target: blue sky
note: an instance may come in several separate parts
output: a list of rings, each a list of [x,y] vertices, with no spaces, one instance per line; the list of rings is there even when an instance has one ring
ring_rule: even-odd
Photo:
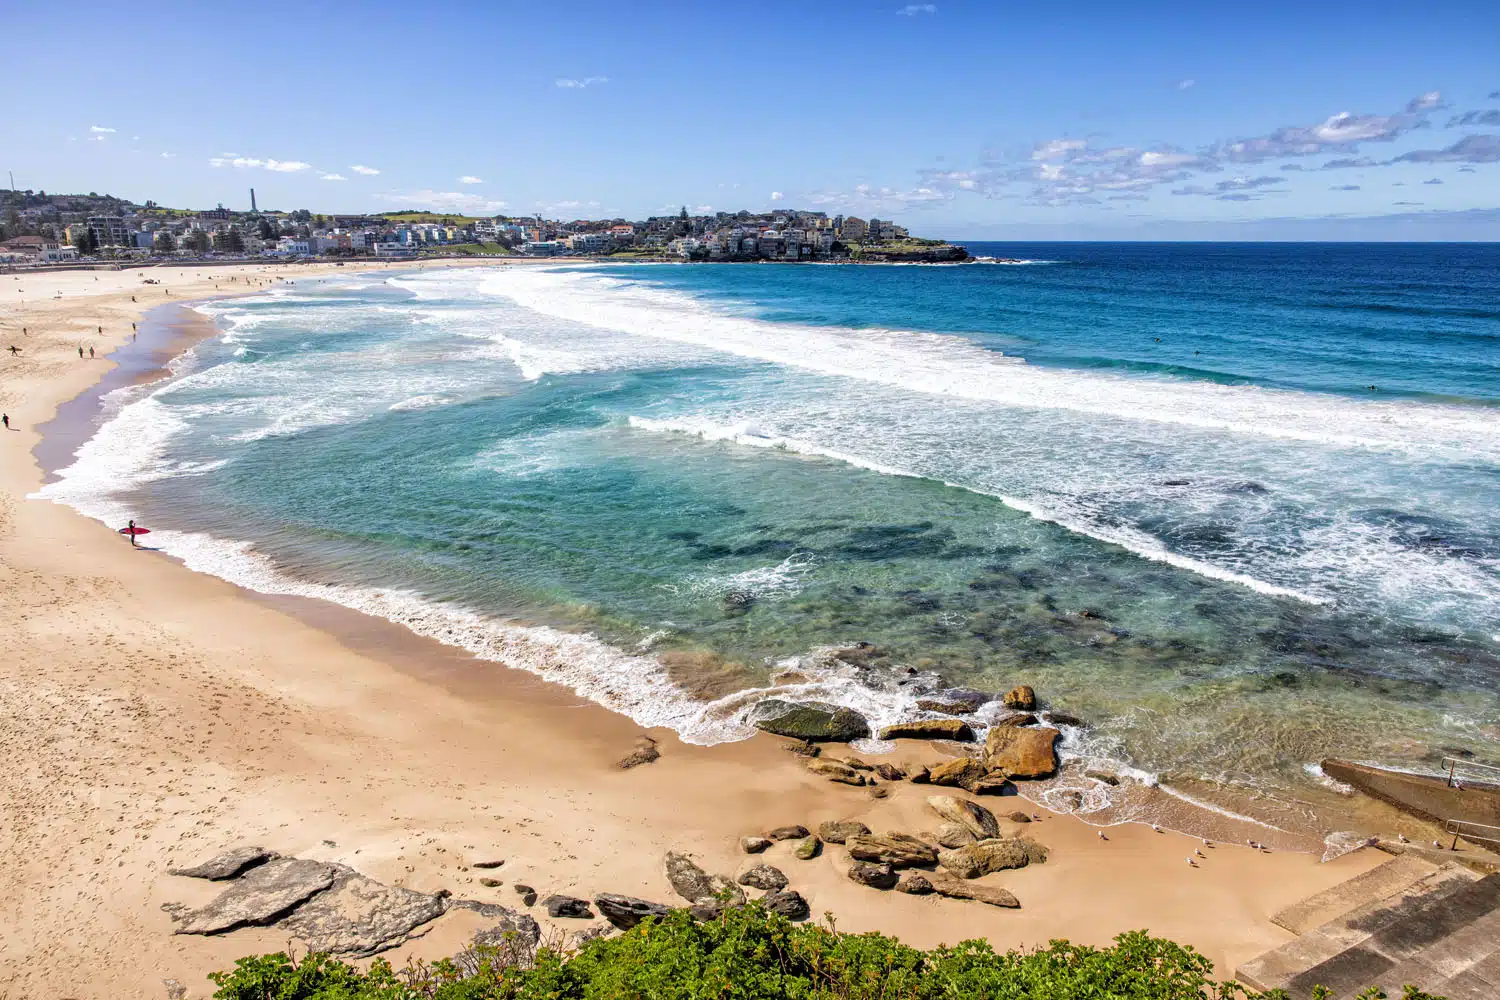
[[[263,207],[372,212],[409,206],[478,213],[643,217],[686,204],[692,210],[795,206],[898,219],[919,232],[961,238],[1435,238],[1500,239],[1500,19],[1492,2],[1413,4],[1004,4],[992,2],[646,3],[140,3],[122,5],[11,3],[6,16],[11,94],[0,130],[0,163],[23,188],[106,192],[186,207],[247,207],[251,185]]]

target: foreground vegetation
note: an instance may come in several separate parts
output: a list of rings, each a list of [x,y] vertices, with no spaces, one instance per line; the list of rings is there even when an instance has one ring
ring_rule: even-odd
[[[595,940],[571,955],[515,938],[498,947],[474,949],[431,966],[416,964],[399,971],[377,959],[366,972],[326,956],[312,955],[299,962],[284,953],[240,959],[232,971],[212,974],[218,1000],[671,1000],[1025,1000],[1238,1000],[1257,997],[1234,984],[1213,981],[1211,961],[1190,949],[1137,931],[1120,935],[1111,948],[1093,948],[1056,940],[1046,949],[998,954],[983,940],[923,952],[880,934],[840,934],[833,926],[797,925],[752,903],[709,923],[695,923],[685,911],[676,911],[660,922],[648,921],[618,937]],[[1404,1000],[1442,1000],[1408,988]]]

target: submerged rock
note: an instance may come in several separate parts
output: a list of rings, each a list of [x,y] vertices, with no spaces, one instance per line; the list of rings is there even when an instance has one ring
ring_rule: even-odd
[[[980,804],[953,796],[940,795],[928,797],[926,801],[929,807],[942,818],[952,823],[960,825],[972,832],[979,839],[988,839],[998,837],[1001,832],[998,821],[992,812]]]
[[[224,852],[193,867],[167,869],[170,875],[220,881],[234,878],[250,869],[280,857],[277,853],[255,846],[246,846]]]
[[[623,895],[608,893],[598,893],[594,898],[594,902],[602,916],[616,927],[626,931],[650,917],[661,919],[671,912],[671,908],[665,905]]]
[[[818,826],[818,836],[824,841],[837,844],[844,844],[849,837],[858,836],[868,836],[871,832],[870,828],[863,823],[855,820],[841,820],[837,821],[825,821]]]
[[[777,713],[754,723],[761,730],[810,742],[845,742],[870,736],[870,727],[864,716],[850,709],[836,706],[819,704],[793,704],[782,702],[765,702],[762,711],[770,704]]]
[[[1029,712],[1036,709],[1036,699],[1034,691],[1029,685],[1017,685],[1003,696],[1003,703],[1006,707]]]
[[[913,720],[884,727],[880,730],[879,738],[883,740],[910,739],[973,741],[975,737],[973,731],[966,721],[958,719],[940,719],[936,720]]]
[[[976,696],[966,696],[941,699],[919,699],[916,704],[920,710],[948,715],[970,715],[977,711],[981,705],[990,699],[986,697]]]
[[[223,893],[205,906],[184,915],[175,933],[211,935],[245,925],[265,925],[275,921],[309,898],[333,885],[339,866],[329,863],[286,858],[271,861],[252,869],[238,879]]]
[[[1004,771],[1013,778],[1044,778],[1052,775],[1057,767],[1054,745],[1060,734],[1059,730],[1049,727],[1035,728],[996,727],[990,730],[987,736],[985,751],[987,761],[991,768]]]

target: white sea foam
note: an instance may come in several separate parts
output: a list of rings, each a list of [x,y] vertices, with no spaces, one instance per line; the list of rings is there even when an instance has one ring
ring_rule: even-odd
[[[1382,449],[1471,460],[1500,461],[1500,424],[1490,412],[1462,406],[1407,402],[1365,402],[1328,395],[1157,377],[1132,377],[1037,368],[984,349],[961,337],[916,332],[818,327],[762,321],[713,310],[691,296],[589,272],[520,268],[484,275],[479,288],[539,312],[598,327],[704,347],[742,357],[935,395],[993,402],[1012,407],[1061,410],[1227,432],[1239,436],[1307,441],[1343,448]]]

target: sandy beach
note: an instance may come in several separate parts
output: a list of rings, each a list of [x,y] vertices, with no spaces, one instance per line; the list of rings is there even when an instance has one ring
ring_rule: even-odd
[[[704,749],[657,730],[661,760],[625,771],[615,765],[642,733],[636,725],[566,691],[337,606],[252,595],[147,549],[134,550],[113,530],[56,504],[26,498],[43,483],[36,428],[110,372],[109,354],[152,307],[249,291],[246,279],[311,281],[334,265],[246,266],[0,275],[0,404],[13,428],[0,439],[0,643],[0,749],[8,760],[0,784],[0,992],[19,999],[161,997],[168,978],[185,984],[189,998],[212,994],[205,976],[241,955],[287,947],[282,931],[250,929],[212,937],[177,936],[162,903],[204,903],[218,887],[166,874],[225,848],[254,843],[290,856],[341,861],[378,880],[518,906],[513,882],[586,897],[602,891],[673,902],[661,865],[666,850],[690,852],[709,870],[735,873],[747,866],[738,838],[786,824],[856,817],[877,831],[930,832],[939,822],[923,803],[936,789],[894,781],[886,799],[813,777],[772,737]],[[922,947],[982,936],[1001,948],[1043,944],[1055,937],[1096,944],[1138,927],[1192,945],[1214,960],[1221,974],[1292,936],[1267,920],[1273,911],[1387,860],[1366,850],[1323,864],[1315,856],[1218,845],[1196,868],[1183,863],[1199,842],[1137,824],[1111,827],[1104,841],[1092,825],[1042,814],[1028,832],[1052,850],[1047,864],[985,877],[1020,898],[1021,910],[879,892],[850,882],[842,849],[803,863],[778,844],[763,859],[784,869],[818,915],[834,913],[841,931],[880,930]],[[426,935],[386,955],[394,963],[453,954],[483,922],[458,911],[434,921]],[[480,887],[473,860],[505,858],[500,888]],[[928,763],[942,756],[924,744],[906,743],[889,760]],[[203,331],[184,330],[175,351]]]

